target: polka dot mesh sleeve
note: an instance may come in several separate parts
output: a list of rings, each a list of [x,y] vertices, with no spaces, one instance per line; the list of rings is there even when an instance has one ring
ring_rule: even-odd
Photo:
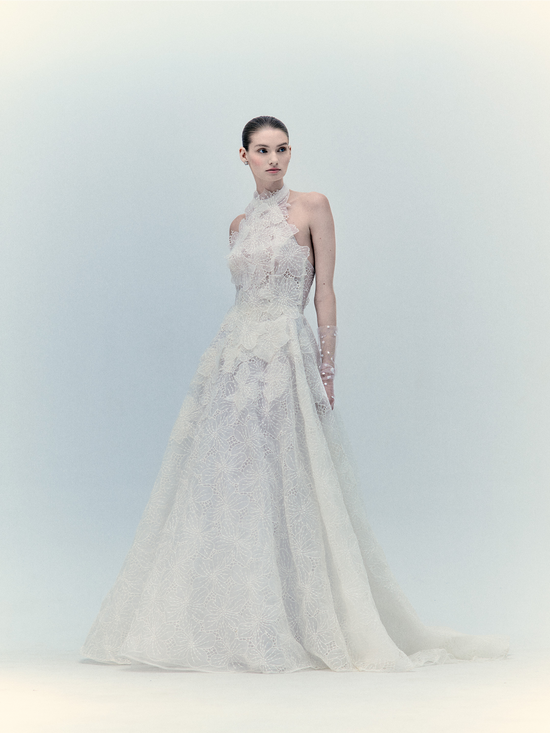
[[[337,327],[334,325],[318,326],[321,358],[320,372],[323,382],[326,386],[330,380],[334,380],[335,374],[335,352],[337,333]]]

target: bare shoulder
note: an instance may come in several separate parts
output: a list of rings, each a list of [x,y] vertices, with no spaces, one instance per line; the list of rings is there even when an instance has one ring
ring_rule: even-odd
[[[314,191],[312,192],[296,193],[293,203],[295,203],[294,213],[295,223],[299,229],[306,228],[312,233],[322,227],[333,226],[333,218],[331,208],[327,196],[319,192]]]
[[[245,218],[245,214],[240,214],[231,222],[230,227],[230,232],[234,231],[238,231],[240,226],[241,221]]]
[[[314,191],[312,192],[291,192],[294,194],[293,198],[293,202],[299,203],[301,205],[310,210],[330,209],[328,198],[324,194]]]
[[[316,208],[329,208],[329,203],[328,199],[326,195],[319,192],[311,192],[306,195],[309,197],[309,201],[310,205]]]

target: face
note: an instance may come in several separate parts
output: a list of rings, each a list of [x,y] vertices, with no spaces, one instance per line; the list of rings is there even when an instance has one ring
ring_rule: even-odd
[[[255,179],[259,191],[265,187],[272,188],[272,183],[283,179],[289,165],[291,154],[291,149],[288,143],[288,138],[282,130],[265,127],[252,134],[248,151],[243,146],[239,149],[241,160],[248,162]]]

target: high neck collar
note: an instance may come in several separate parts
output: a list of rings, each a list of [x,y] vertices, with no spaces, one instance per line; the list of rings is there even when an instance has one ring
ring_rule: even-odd
[[[285,182],[282,187],[275,191],[264,190],[262,193],[259,193],[256,188],[253,193],[253,202],[266,202],[271,204],[280,203],[288,194],[290,189]]]

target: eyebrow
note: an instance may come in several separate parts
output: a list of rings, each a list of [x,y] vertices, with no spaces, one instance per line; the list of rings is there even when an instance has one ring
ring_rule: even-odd
[[[269,145],[263,144],[257,144],[253,147],[269,147]],[[287,145],[290,143],[286,142],[284,142],[277,145],[274,147],[280,147],[283,145]]]

